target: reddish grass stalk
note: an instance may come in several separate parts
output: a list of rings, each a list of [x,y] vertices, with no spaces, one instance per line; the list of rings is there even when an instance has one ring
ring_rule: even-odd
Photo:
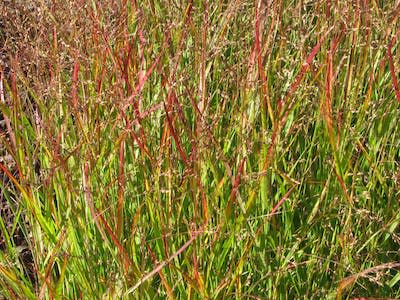
[[[71,97],[72,105],[73,109],[77,109],[78,105],[78,98],[77,94],[78,82],[78,77],[80,66],[78,59],[79,58],[76,58],[74,63],[72,77],[72,86]]]
[[[102,215],[103,214],[99,214],[98,216],[105,228],[111,238],[111,239],[119,251],[122,256],[124,264],[124,267],[125,273],[128,273],[130,267],[132,267],[132,264],[131,259],[130,259],[128,254],[124,248],[121,244],[109,225]]]
[[[206,99],[206,64],[207,44],[208,22],[208,13],[209,8],[208,1],[204,1],[204,13],[201,40],[202,44],[201,49],[200,75],[199,84],[199,97],[200,101],[199,106],[200,111],[203,113],[205,112],[207,106]]]
[[[237,192],[240,184],[244,168],[244,165],[246,161],[246,157],[244,157],[241,162],[231,191],[229,201],[227,205],[227,212],[226,216],[228,217],[231,215],[232,207],[236,199]]]
[[[331,0],[327,0],[326,3],[326,14],[327,20],[330,20],[331,14]]]
[[[174,107],[176,107],[178,116],[181,122],[185,125],[185,129],[187,129],[188,133],[192,139],[193,137],[193,133],[185,116],[184,113],[181,103],[178,100],[178,98],[175,94],[173,98],[174,102]]]
[[[335,79],[337,74],[333,74],[333,58],[340,41],[344,34],[345,30],[344,26],[341,31],[337,37],[331,42],[331,46],[329,52],[328,51],[327,64],[328,70],[327,74],[326,89],[326,100],[329,102],[326,102],[327,114],[330,121],[330,125],[328,122],[328,130],[332,145],[335,150],[338,146],[339,148],[341,133],[341,128],[339,124],[341,123],[340,119],[336,121],[337,133],[337,137],[336,146],[335,146],[333,137],[334,133],[333,128],[333,121],[331,107],[332,92],[333,86],[333,82]]]
[[[138,81],[132,94],[126,101],[128,103],[134,103],[135,98],[139,95],[145,83],[152,73],[159,62],[164,52],[168,45],[170,36],[168,31],[165,35],[165,40],[162,47],[162,51],[160,53],[153,62],[146,72],[141,72]]]
[[[123,58],[122,67],[123,65],[122,75],[123,77],[128,90],[128,94],[132,94],[132,88],[129,77],[129,70],[131,59],[132,45],[133,44],[129,41],[126,41],[127,45],[124,47],[126,48],[124,52],[126,52],[126,55],[124,60]]]
[[[112,241],[119,251],[123,259],[124,270],[127,274],[130,267],[134,267],[130,259],[128,254],[121,244],[109,225],[104,218],[101,213],[97,213],[93,200],[93,199],[89,184],[89,165],[87,162],[84,167],[84,178],[83,183],[84,191],[86,198],[93,220],[99,231],[104,241],[107,241],[107,238],[105,234],[101,225],[98,220],[99,219],[105,228],[110,237]],[[136,276],[138,272],[136,268],[133,268]]]
[[[166,266],[173,260],[187,249],[196,239],[202,232],[203,231],[196,231],[194,232],[193,232],[191,237],[186,243],[167,259],[162,262],[159,264],[151,271],[141,278],[133,287],[128,290],[128,294],[134,291],[141,285],[152,277]]]
[[[253,75],[255,62],[255,58],[256,50],[254,44],[253,46],[248,59],[248,70],[246,80],[246,87],[248,90],[250,83],[254,82],[253,81]]]
[[[261,1],[258,1],[256,8],[255,32],[255,45],[254,50],[257,57],[258,69],[259,77],[261,81],[262,87],[261,86],[262,93],[263,103],[262,101],[263,107],[263,114],[269,113],[273,126],[275,123],[271,104],[269,99],[268,92],[269,94],[268,86],[268,82],[266,74],[264,69],[262,55],[261,47],[260,28],[260,22],[264,22],[266,20],[260,20],[260,15],[259,10],[261,5]],[[266,13],[263,13],[265,18]]]
[[[327,33],[321,38],[313,48],[311,52],[307,57],[295,79],[295,80],[291,85],[288,92],[282,102],[283,106],[293,95],[297,90],[305,74],[308,69],[314,58],[318,52],[325,39],[327,34],[332,30],[330,28]],[[290,110],[289,108],[286,114],[287,116]]]
[[[158,272],[158,274],[165,288],[169,299],[175,299],[173,292],[171,288],[168,283],[163,274],[162,270],[161,268]],[[157,264],[157,259],[154,253],[149,245],[143,239],[143,244],[144,242],[152,259],[154,264]]]
[[[335,174],[338,179],[341,189],[342,189],[346,199],[349,204],[352,204],[352,199],[349,194],[347,190],[347,188],[344,181],[342,177],[338,172],[336,167],[332,168],[334,169]]]
[[[89,15],[94,23],[94,29],[96,33],[99,32],[100,32],[101,36],[103,39],[103,43],[107,52],[110,56],[114,66],[114,69],[117,70],[117,67],[121,67],[119,66],[118,66],[110,46],[108,37],[106,33],[104,28],[101,28],[100,24],[101,24],[100,20],[98,15],[95,15],[93,11],[90,11]],[[100,11],[100,10],[101,9],[97,10]]]
[[[143,87],[145,83],[152,73],[159,62],[164,52],[164,49],[166,49],[169,42],[169,31],[165,35],[165,40],[162,49],[163,49],[143,76],[143,72],[140,72],[139,76],[139,80],[132,94],[125,102],[124,107],[129,104],[133,104],[134,110],[136,116],[137,122],[141,123],[141,115],[138,103],[135,99],[139,96]],[[146,153],[149,158],[151,158],[148,150],[146,144],[147,144],[145,135],[143,127],[140,127],[140,134],[142,141],[138,142],[140,141],[131,129],[131,135],[134,140],[138,143],[140,148]],[[143,53],[142,54],[142,65],[144,66],[145,63]],[[129,122],[127,120],[125,115],[124,117],[127,122],[127,127]]]
[[[44,277],[41,279],[44,281],[38,299],[41,300],[45,297],[45,289],[46,285],[47,285],[50,295],[49,294],[50,298],[52,298],[54,293],[53,288],[51,282],[52,279],[51,272],[53,266],[59,250],[61,246],[64,241],[66,231],[67,230],[63,229],[54,248],[52,250],[51,255],[47,264]]]
[[[173,87],[176,81],[176,73],[179,66],[179,60],[182,55],[182,49],[186,42],[187,30],[191,22],[191,18],[193,2],[194,1],[190,0],[186,7],[185,18],[183,25],[182,33],[179,40],[177,49],[175,55],[172,60],[174,63],[168,79],[166,79],[164,84],[166,83],[168,88],[167,99],[167,106],[164,102],[164,106],[166,113],[167,126],[165,126],[160,149],[160,156],[162,155],[165,144],[168,136],[171,134],[177,146],[179,153],[187,166],[191,161],[196,160],[192,153],[189,160],[183,150],[179,139],[173,126],[175,118],[172,115],[172,107],[177,106],[178,116],[184,125],[188,123],[185,117],[181,106],[176,95],[175,94],[172,87]],[[193,136],[192,132],[189,129],[189,134],[192,138]],[[206,2],[206,11],[208,6]]]
[[[20,179],[23,183],[24,179],[24,175],[20,166],[16,159],[17,155],[17,147],[19,138],[18,137],[18,131],[15,133],[12,128],[11,123],[8,117],[3,113],[7,129],[15,154],[14,158]],[[16,72],[18,65],[18,57],[12,60],[13,67],[10,74],[11,80],[11,92],[13,101],[13,105],[16,111],[20,110],[19,109],[19,98],[17,86],[17,81]],[[0,100],[5,103],[3,86],[2,86],[1,95],[2,99]],[[0,84],[4,84],[3,83],[4,78],[3,77]]]
[[[145,143],[142,142],[135,133],[134,131],[135,130],[131,128],[134,121],[129,121],[124,111],[120,110],[120,114],[121,114],[126,123],[125,129],[128,131],[131,137],[137,144],[142,152],[143,153],[152,161],[153,160],[151,155]],[[137,122],[138,122],[138,120],[134,120]]]
[[[400,263],[396,262],[388,262],[390,263],[385,263],[380,265],[371,267],[353,275],[351,275],[340,280],[339,285],[337,291],[336,300],[342,299],[341,295],[344,290],[348,287],[353,285],[359,278],[370,278],[367,276],[371,273],[377,273],[381,271],[391,269],[400,268]],[[362,300],[368,300],[378,299],[376,298],[353,298],[353,300],[357,300],[355,299]]]
[[[164,104],[164,106],[166,113],[166,117],[168,124],[170,130],[173,138],[175,142],[176,146],[181,157],[185,164],[186,165],[188,166],[189,164],[187,157],[182,148],[180,140],[177,134],[176,133],[175,128],[174,128],[170,114],[170,109],[167,108],[167,105]],[[169,97],[173,97],[171,94]]]
[[[297,90],[305,74],[324,41],[327,35],[332,29],[331,27],[317,43],[313,48],[311,52],[307,57],[295,79],[295,80],[291,85],[288,92],[283,101],[278,100],[278,108],[287,102],[293,95]],[[272,159],[274,152],[274,147],[278,136],[281,130],[285,124],[288,117],[291,111],[294,107],[294,103],[290,103],[285,113],[281,119],[276,125],[273,130],[270,143],[268,149],[263,168],[263,171],[267,170]]]
[[[325,102],[323,115],[324,115],[326,120],[329,138],[331,145],[332,146],[334,151],[336,151],[336,146],[334,134],[333,124],[333,120],[331,107],[331,103],[333,83],[333,62],[332,64],[333,56],[333,42],[329,51],[328,50],[327,59],[327,71],[326,75],[325,98]]]
[[[143,76],[141,71],[139,77],[139,81],[133,93],[126,101],[123,106],[124,106],[123,110],[125,110],[127,104],[132,103],[134,108],[134,111],[139,124],[141,119],[140,116],[139,106],[137,101],[134,101],[136,97],[140,94],[142,88],[145,82],[152,72],[159,61],[163,53],[163,50]],[[124,69],[122,65],[120,60],[116,58],[110,46],[108,37],[103,27],[100,31],[100,21],[98,16],[91,10],[90,15],[94,23],[95,29],[101,32],[104,43],[106,47],[106,53],[110,54],[114,67],[115,71],[119,70],[122,74],[126,74],[129,70],[128,68]],[[146,136],[142,127],[139,129],[140,133],[141,142],[133,131],[130,132],[131,137],[137,142],[142,151],[150,158],[151,158],[147,149],[146,144]],[[139,32],[140,37],[139,40],[141,43],[141,63],[144,67],[144,49],[143,42],[144,38],[141,28]],[[166,45],[169,40],[169,34],[167,31],[166,36],[163,49],[166,49]],[[127,125],[125,126],[130,127],[130,123],[124,115]],[[128,52],[130,53],[130,49]]]
[[[296,186],[293,186],[280,200],[273,208],[271,211],[269,215],[272,216],[274,216],[279,208],[283,205],[283,204],[288,198],[293,191]],[[259,229],[260,231],[262,227],[260,225],[260,227],[257,232],[258,233]]]
[[[53,50],[56,55],[58,52],[58,46],[57,29],[55,25],[54,24],[52,32],[53,38]]]
[[[235,178],[227,205],[225,211],[225,218],[222,219],[218,225],[214,235],[213,244],[217,241],[220,235],[220,231],[223,227],[225,225],[226,221],[227,220],[231,219],[232,209],[232,207],[236,199],[237,192],[240,184],[243,172],[244,166],[245,160],[246,162],[246,157],[244,157],[241,162],[239,168],[238,172]]]
[[[96,78],[97,80],[97,90],[98,98],[101,99],[101,96],[103,84],[104,79],[106,70],[108,68],[104,67],[106,66],[107,56],[107,51],[105,51],[105,53],[103,57],[103,67],[101,71],[100,78]]]
[[[400,90],[393,61],[393,58],[391,50],[397,39],[398,33],[399,35],[400,29],[393,38],[389,41],[387,49],[387,54],[386,52],[389,62],[390,72],[391,74],[392,82],[396,97],[398,102],[400,103]]]

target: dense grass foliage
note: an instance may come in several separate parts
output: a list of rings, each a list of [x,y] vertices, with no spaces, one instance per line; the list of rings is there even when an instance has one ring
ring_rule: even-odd
[[[2,212],[0,223],[0,296],[9,299],[295,299],[347,299],[357,297],[400,298],[400,126],[400,50],[400,1],[298,1],[190,0],[186,1],[130,0],[79,1],[67,0],[4,1],[0,4],[1,80],[0,184]]]

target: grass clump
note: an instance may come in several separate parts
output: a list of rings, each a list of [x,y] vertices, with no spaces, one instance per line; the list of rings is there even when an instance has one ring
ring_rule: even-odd
[[[391,1],[112,1],[7,1],[0,4],[1,80],[1,144],[0,295],[8,299],[28,298],[143,299],[163,298],[180,299],[264,299],[381,297],[400,298],[399,226],[400,148],[399,116],[399,4]]]

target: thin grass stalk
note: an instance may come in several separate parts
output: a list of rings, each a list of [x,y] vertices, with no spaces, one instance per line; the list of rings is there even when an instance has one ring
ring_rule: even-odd
[[[119,159],[119,165],[118,188],[118,201],[117,206],[116,227],[116,236],[121,240],[123,236],[124,218],[125,183],[125,142],[123,139],[120,144]]]
[[[201,232],[200,231],[198,232],[194,232],[191,237],[186,243],[167,259],[162,262],[156,266],[153,270],[145,275],[132,287],[127,290],[125,294],[126,296],[132,293],[136,290],[145,282],[151,278],[166,266],[176,257],[183,253],[196,239],[199,236]]]
[[[392,80],[393,88],[395,92],[395,96],[396,96],[398,102],[400,103],[400,90],[399,85],[396,74],[397,74],[395,69],[393,61],[392,48],[396,42],[398,34],[399,36],[400,30],[398,30],[395,35],[389,42],[387,48],[387,54],[386,52],[389,62],[390,72]]]

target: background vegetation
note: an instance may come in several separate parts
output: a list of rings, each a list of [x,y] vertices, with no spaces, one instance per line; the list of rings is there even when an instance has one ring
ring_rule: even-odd
[[[116,1],[28,0],[0,2],[1,81],[1,142],[0,295],[8,299],[161,299],[311,299],[369,297],[400,298],[399,210],[400,189],[400,100],[399,1],[292,1],[122,0]]]

